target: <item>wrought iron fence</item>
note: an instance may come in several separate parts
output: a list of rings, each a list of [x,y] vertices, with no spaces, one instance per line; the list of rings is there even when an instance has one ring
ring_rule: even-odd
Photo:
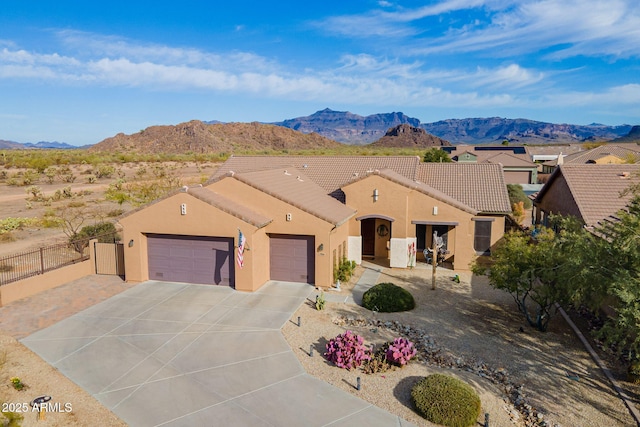
[[[89,259],[89,241],[98,238],[102,241],[109,238],[109,236],[98,236],[89,238],[76,240],[72,242],[57,244],[39,248],[34,250],[22,252],[0,258],[0,286],[34,276],[43,274],[53,270]],[[113,234],[110,234],[111,241],[114,241]]]

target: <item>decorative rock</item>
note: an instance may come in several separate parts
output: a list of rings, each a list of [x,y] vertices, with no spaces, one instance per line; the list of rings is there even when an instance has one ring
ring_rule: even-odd
[[[418,360],[443,368],[458,369],[473,373],[494,383],[504,385],[503,389],[512,405],[511,409],[506,409],[514,423],[520,423],[521,418],[526,427],[547,427],[551,425],[549,421],[543,420],[544,416],[527,403],[523,384],[515,384],[509,380],[508,372],[503,368],[492,369],[484,362],[480,360],[474,361],[448,353],[436,343],[434,339],[423,330],[414,327],[410,325],[404,325],[397,321],[387,321],[340,316],[332,320],[334,324],[342,326],[371,327],[386,328],[391,331],[402,335],[414,342],[418,351]],[[554,423],[552,427],[562,427]]]

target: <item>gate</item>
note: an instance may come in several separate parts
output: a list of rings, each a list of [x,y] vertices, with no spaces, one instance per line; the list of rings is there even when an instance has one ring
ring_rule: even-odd
[[[123,278],[125,274],[124,263],[124,246],[120,243],[106,243],[94,242],[95,258],[95,266],[96,274],[109,275],[117,275]]]

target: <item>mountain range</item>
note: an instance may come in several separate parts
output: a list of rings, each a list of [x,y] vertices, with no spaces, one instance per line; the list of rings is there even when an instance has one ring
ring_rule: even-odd
[[[383,113],[364,116],[345,111],[337,111],[326,108],[310,115],[267,124],[263,123],[224,123],[217,121],[200,122],[196,120],[176,125],[152,126],[138,133],[127,135],[120,133],[95,145],[138,150],[135,143],[154,150],[166,150],[172,152],[187,147],[185,151],[208,152],[215,150],[232,152],[236,150],[313,148],[339,146],[337,142],[352,145],[364,145],[376,142],[377,146],[439,146],[451,144],[502,144],[505,140],[514,145],[554,143],[558,144],[607,141],[626,142],[640,142],[640,127],[628,125],[610,126],[595,124],[586,125],[556,124],[525,119],[487,118],[450,119],[429,123],[421,123],[419,119],[408,116],[401,112]],[[49,148],[65,149],[70,148],[88,148],[74,146],[61,142],[18,143],[11,141],[0,140],[0,149]],[[287,127],[288,133],[276,131]],[[301,139],[299,133],[306,134],[306,138]]]
[[[505,140],[515,144],[558,143],[572,143],[590,141],[608,141],[627,135],[632,125],[609,126],[597,124],[585,125],[556,124],[525,119],[485,118],[450,119],[429,123],[421,123],[419,119],[410,117],[400,112],[377,114],[362,116],[348,112],[335,111],[327,108],[311,115],[273,123],[305,133],[314,132],[331,139],[347,144],[368,144],[382,138],[389,129],[400,124],[408,124],[455,144],[468,144],[501,143]]]
[[[44,148],[63,149],[76,149],[80,147],[75,146],[62,142],[52,141],[54,142],[42,141],[35,143],[20,143],[12,141],[0,140],[0,149],[15,149],[36,148],[40,149]]]

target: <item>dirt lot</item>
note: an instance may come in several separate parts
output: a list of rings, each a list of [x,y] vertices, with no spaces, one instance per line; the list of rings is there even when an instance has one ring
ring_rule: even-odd
[[[50,185],[43,177],[32,184],[40,187],[44,200],[49,198],[66,187],[70,187],[73,194],[72,198],[49,201],[34,201],[32,195],[27,192],[31,185],[7,185],[6,181],[0,183],[0,220],[11,217],[42,218],[46,213],[67,207],[81,205],[96,213],[96,217],[87,220],[87,225],[101,218],[115,220],[117,212],[125,212],[135,207],[126,202],[121,205],[115,202],[105,200],[105,190],[113,183],[122,178],[128,181],[134,181],[142,177],[141,171],[147,170],[146,179],[151,168],[160,167],[181,177],[181,185],[199,184],[213,174],[218,165],[209,163],[204,164],[167,162],[163,164],[134,163],[116,164],[112,165],[117,172],[110,178],[98,178],[92,183],[87,182],[93,168],[89,165],[75,165],[69,166],[76,178],[73,183],[64,183],[57,180]],[[66,241],[66,237],[60,228],[34,227],[25,227],[0,237],[0,257],[39,247],[43,244],[51,244]],[[14,168],[6,171],[9,177],[25,171]]]

